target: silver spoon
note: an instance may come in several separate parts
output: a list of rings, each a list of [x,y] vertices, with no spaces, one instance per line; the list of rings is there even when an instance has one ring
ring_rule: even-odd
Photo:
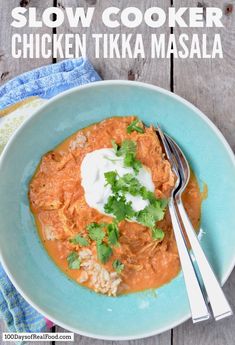
[[[219,320],[233,314],[232,310],[214,273],[205,255],[197,237],[193,227],[190,221],[183,205],[182,198],[182,194],[185,189],[186,188],[190,178],[190,170],[188,162],[184,154],[180,148],[173,139],[168,136],[165,136],[176,160],[178,167],[178,173],[181,178],[181,185],[179,189],[175,192],[174,198],[187,234],[190,243],[192,248],[193,253],[198,265],[199,270],[203,280],[204,284],[210,303],[213,314],[215,319]]]
[[[185,282],[187,292],[192,316],[193,323],[206,320],[210,317],[210,315],[205,297],[203,294],[200,283],[195,270],[183,233],[177,211],[175,207],[174,198],[177,191],[181,185],[181,178],[178,172],[177,163],[174,157],[171,152],[170,148],[166,139],[160,128],[158,128],[158,132],[164,146],[166,154],[169,160],[172,164],[172,169],[177,178],[175,185],[170,197],[168,205],[178,250]]]

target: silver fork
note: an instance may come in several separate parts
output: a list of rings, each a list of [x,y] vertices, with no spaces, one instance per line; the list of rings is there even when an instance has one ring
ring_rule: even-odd
[[[219,320],[226,317],[230,316],[233,314],[232,310],[214,273],[199,242],[193,227],[190,221],[183,205],[182,198],[182,194],[186,187],[188,183],[190,176],[190,170],[189,165],[182,151],[172,138],[165,136],[167,143],[168,143],[176,161],[176,168],[180,176],[181,182],[181,186],[176,192],[174,196],[175,201],[181,217],[187,235],[192,248],[193,253],[197,263],[210,303],[210,304],[215,320]]]
[[[203,294],[201,286],[194,267],[192,261],[183,233],[180,222],[174,202],[174,198],[181,184],[180,176],[176,167],[176,161],[174,161],[174,157],[171,152],[170,148],[160,128],[158,126],[158,132],[164,146],[166,154],[170,162],[172,162],[172,169],[175,174],[177,178],[176,183],[171,195],[169,202],[169,209],[178,250],[185,282],[187,292],[192,316],[192,319],[194,323],[201,321],[207,320],[210,316],[208,308],[204,294]]]

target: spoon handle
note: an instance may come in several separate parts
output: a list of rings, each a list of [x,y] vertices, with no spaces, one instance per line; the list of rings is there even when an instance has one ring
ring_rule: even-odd
[[[202,248],[196,235],[193,227],[184,208],[181,198],[176,198],[176,203],[183,223],[190,243],[192,248],[193,253],[198,265],[199,270],[201,274],[204,284],[210,303],[213,314],[215,319],[219,320],[233,314],[232,310],[215,275],[204,253]]]
[[[183,234],[175,206],[172,197],[169,204],[169,210],[171,218],[177,245],[183,273],[190,306],[191,311],[192,315],[192,319],[194,323],[201,321],[207,320],[210,316],[206,302],[204,296],[202,292],[201,287],[194,268]]]

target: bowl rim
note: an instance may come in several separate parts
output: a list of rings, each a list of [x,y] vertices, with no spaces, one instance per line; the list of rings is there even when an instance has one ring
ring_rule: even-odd
[[[136,81],[120,80],[108,80],[104,81],[98,81],[75,87],[65,91],[57,95],[42,105],[29,116],[12,135],[0,156],[0,173],[8,153],[18,136],[30,122],[34,120],[35,117],[40,116],[40,113],[47,107],[70,94],[78,92],[81,90],[92,88],[98,88],[104,85],[130,86],[143,88],[163,94],[175,99],[177,101],[191,109],[207,124],[218,138],[226,150],[235,168],[235,156],[229,144],[222,133],[208,117],[194,105],[182,97],[166,89],[150,84]],[[188,320],[191,316],[190,312],[180,319],[174,322],[170,326],[163,327],[155,331],[138,334],[135,336],[107,336],[85,332],[70,326],[65,323],[58,320],[34,302],[21,288],[10,271],[0,248],[0,262],[12,283],[25,300],[35,309],[45,317],[50,320],[55,324],[74,333],[95,339],[108,340],[112,341],[133,340],[142,339],[164,333]],[[235,252],[234,256],[222,279],[222,286],[226,282],[232,271],[235,265]]]

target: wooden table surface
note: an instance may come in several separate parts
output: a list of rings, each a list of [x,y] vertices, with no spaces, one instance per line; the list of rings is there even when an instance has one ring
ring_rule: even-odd
[[[188,100],[204,112],[217,126],[235,151],[235,113],[234,109],[235,93],[235,0],[207,0],[203,1],[185,0],[79,0],[1,0],[0,23],[0,84],[3,84],[18,74],[48,63],[55,63],[57,59],[38,59],[16,60],[11,57],[11,35],[18,29],[14,29],[10,26],[11,10],[15,7],[20,5],[26,7],[31,6],[37,8],[39,16],[46,7],[57,6],[63,9],[67,6],[96,6],[95,16],[91,27],[87,29],[72,29],[66,24],[56,30],[47,28],[33,29],[26,28],[20,29],[20,33],[64,33],[73,32],[86,33],[88,36],[93,33],[106,33],[107,29],[103,25],[100,19],[100,14],[106,7],[115,6],[122,8],[130,6],[136,6],[143,10],[148,7],[159,6],[166,10],[172,5],[176,7],[200,6],[207,7],[213,6],[220,7],[223,11],[224,28],[185,29],[175,28],[171,30],[165,25],[156,32],[167,34],[174,33],[178,35],[183,31],[189,34],[206,32],[211,43],[214,32],[220,33],[223,41],[224,59],[191,59],[184,60],[178,59],[152,59],[148,56],[144,59],[94,59],[94,46],[88,44],[88,56],[103,79],[124,79],[135,80],[150,83],[172,91]],[[125,345],[212,345],[235,345],[235,316],[217,323],[213,321],[194,325],[190,321],[161,335],[142,340],[119,343]],[[121,27],[112,31],[114,33],[125,32],[142,33],[147,47],[149,40],[149,36],[154,30],[143,25],[137,29],[128,29]],[[234,270],[224,288],[230,302],[235,311],[235,272]],[[82,345],[111,345],[117,342],[95,340],[75,335],[75,343]],[[52,330],[53,332],[65,331],[56,326]],[[4,325],[0,322],[0,330],[4,331]]]

